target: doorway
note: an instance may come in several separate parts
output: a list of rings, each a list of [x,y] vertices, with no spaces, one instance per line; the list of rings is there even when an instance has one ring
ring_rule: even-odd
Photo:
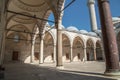
[[[34,54],[34,58],[35,60],[39,60],[39,52],[35,52]]]
[[[13,61],[18,61],[19,52],[17,51],[13,51],[12,58]]]

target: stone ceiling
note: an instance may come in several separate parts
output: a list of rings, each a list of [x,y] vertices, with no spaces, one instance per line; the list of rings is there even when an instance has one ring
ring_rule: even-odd
[[[35,28],[36,24],[39,24],[39,29],[41,29],[41,31],[42,31],[45,25],[46,21],[44,21],[42,20],[29,17],[27,17],[20,14],[22,14],[30,16],[39,18],[46,19],[48,18],[51,12],[55,12],[57,4],[57,1],[59,0],[51,0],[53,1],[49,0],[10,0],[8,3],[8,9],[6,10],[12,11],[17,13],[21,13],[19,14],[17,14],[9,12],[7,14],[7,25],[6,29],[16,29],[21,31],[21,29],[17,28],[12,28],[14,27],[12,26],[17,27],[19,25],[21,26],[22,25],[28,29],[27,31],[33,33],[32,31],[34,31],[33,29]],[[15,26],[16,24],[17,26]]]

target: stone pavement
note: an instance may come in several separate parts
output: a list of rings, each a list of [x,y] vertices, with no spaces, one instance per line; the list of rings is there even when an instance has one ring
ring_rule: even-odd
[[[9,63],[5,64],[5,80],[120,80],[120,77],[119,76],[115,77],[111,77],[105,76],[103,74],[105,69],[104,64],[104,62],[88,62],[84,63],[80,62],[64,63],[64,68],[63,70],[59,70],[55,68],[55,64],[51,63],[46,63],[38,65],[39,64],[28,64],[16,62],[11,62],[13,63]]]

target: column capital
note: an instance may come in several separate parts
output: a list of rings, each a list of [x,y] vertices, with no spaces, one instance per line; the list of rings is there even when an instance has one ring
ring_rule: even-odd
[[[53,46],[56,46],[56,44],[53,44]]]
[[[92,4],[95,4],[95,0],[88,0],[87,6],[88,4],[88,6]]]
[[[109,2],[109,0],[100,0],[103,2]]]

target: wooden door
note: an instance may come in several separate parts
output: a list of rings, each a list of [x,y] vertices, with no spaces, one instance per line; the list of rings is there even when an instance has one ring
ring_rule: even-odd
[[[77,54],[79,61],[80,59],[80,53]]]
[[[35,59],[34,57],[35,60],[39,60],[39,52],[35,52],[34,55]]]
[[[69,60],[69,53],[66,53],[66,60]]]
[[[18,60],[18,56],[19,52],[17,51],[13,51],[12,60]]]
[[[87,53],[87,61],[89,61],[90,60],[89,55],[89,53]]]

